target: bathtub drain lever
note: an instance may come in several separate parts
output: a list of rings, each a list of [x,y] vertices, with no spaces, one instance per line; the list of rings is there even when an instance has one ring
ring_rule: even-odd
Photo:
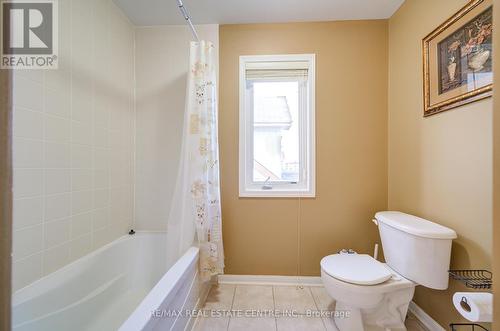
[[[127,233],[130,235],[134,235],[136,232],[132,229]]]

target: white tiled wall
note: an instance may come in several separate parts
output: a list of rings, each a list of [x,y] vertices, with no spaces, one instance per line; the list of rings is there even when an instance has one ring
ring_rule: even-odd
[[[133,160],[135,116],[134,111],[134,28],[111,0],[59,0],[59,70],[16,71],[14,79],[14,114],[13,125],[14,147],[14,217],[13,270],[14,290],[24,286],[126,233],[131,225],[134,212],[133,208],[134,164]]]

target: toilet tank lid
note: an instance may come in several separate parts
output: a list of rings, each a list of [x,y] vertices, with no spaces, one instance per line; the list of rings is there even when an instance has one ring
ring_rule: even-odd
[[[435,239],[454,239],[458,237],[455,231],[444,226],[440,225],[419,217],[395,211],[384,211],[382,212],[378,212],[374,215],[377,221],[399,230],[416,236]]]

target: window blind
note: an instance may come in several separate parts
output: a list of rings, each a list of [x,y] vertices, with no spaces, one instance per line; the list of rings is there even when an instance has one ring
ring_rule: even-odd
[[[282,61],[280,62],[252,62],[246,63],[245,69],[246,79],[250,80],[267,79],[306,79],[308,75],[308,69],[309,65],[308,62],[296,61]]]

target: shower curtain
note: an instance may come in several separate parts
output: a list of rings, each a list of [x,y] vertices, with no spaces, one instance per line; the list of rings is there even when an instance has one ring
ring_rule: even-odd
[[[224,263],[223,246],[222,241],[219,170],[217,111],[217,97],[216,74],[217,66],[216,49],[210,41],[191,42],[190,49],[190,65],[188,75],[186,103],[184,118],[183,138],[178,175],[168,222],[167,233],[167,254],[170,267],[196,241],[200,251],[199,271],[202,280],[208,280],[211,276],[223,273]]]

